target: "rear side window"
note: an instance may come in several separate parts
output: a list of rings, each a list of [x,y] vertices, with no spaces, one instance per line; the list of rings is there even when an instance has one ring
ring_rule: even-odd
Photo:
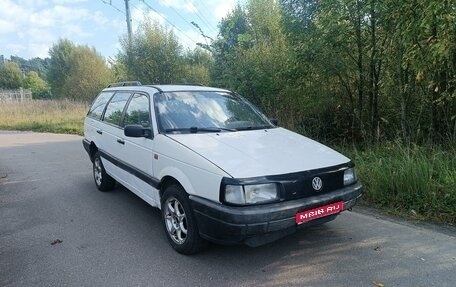
[[[124,108],[131,94],[130,92],[118,92],[113,96],[111,100],[108,104],[104,115],[104,121],[115,125],[120,125],[120,122]]]
[[[114,93],[115,92],[101,92],[94,101],[88,114],[89,117],[100,120],[106,104]]]
[[[124,125],[140,125],[147,128],[151,127],[150,118],[150,108],[149,97],[145,95],[139,94],[135,94],[132,98],[126,110],[124,118]]]

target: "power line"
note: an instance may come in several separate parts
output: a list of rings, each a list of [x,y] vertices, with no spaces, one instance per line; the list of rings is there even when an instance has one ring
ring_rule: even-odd
[[[214,28],[213,25],[210,24],[209,20],[207,20],[207,18],[197,9],[198,14],[201,16],[208,26],[210,28],[215,32],[218,32],[215,26]],[[199,0],[198,1],[196,1],[200,3],[200,7],[205,5],[204,4],[204,3]]]
[[[192,25],[191,24],[191,23],[184,18],[176,9],[171,6],[170,7],[182,20],[188,24]]]
[[[103,3],[112,7],[119,12],[123,14],[125,14],[125,11],[122,10],[118,8],[114,5],[112,4],[112,0],[109,1],[109,2],[106,0],[99,0]]]
[[[138,0],[141,2],[145,4],[149,9],[153,11],[159,16],[183,35],[191,41],[196,44],[198,44],[197,41],[194,40],[190,37],[184,32],[165,17],[162,15],[155,9],[144,0]]]
[[[125,4],[125,11],[123,11],[112,4],[112,0],[109,0],[109,4],[107,1],[108,0],[101,0],[102,3],[109,5],[119,12],[125,15],[126,17],[127,27],[127,31],[128,35],[129,43],[131,43],[132,33],[131,22],[131,18],[129,4],[129,0],[124,0]]]
[[[131,38],[131,18],[128,3],[129,0],[124,0],[125,2],[126,7],[127,11],[124,11],[112,4],[112,0],[106,1],[108,0],[99,0],[103,3],[110,6],[120,13],[126,15],[127,19],[127,26],[129,38]],[[142,2],[145,6],[146,4],[147,8],[153,11],[184,36],[188,39],[195,44],[199,43],[190,37],[183,31],[161,14],[144,0],[139,0],[139,2]],[[193,24],[191,24],[181,15],[174,9],[173,9],[184,21],[193,26]],[[141,10],[133,4],[131,4],[135,9]]]
[[[196,16],[211,30],[216,33],[217,33],[217,31],[209,22],[200,12],[196,6],[191,2],[189,0],[185,0],[188,4],[193,6],[196,10]]]
[[[200,27],[196,25],[195,26],[195,22],[190,22],[179,13],[174,7],[170,6],[169,6],[182,20],[191,26],[196,30],[201,33],[201,34],[204,38],[204,35]],[[204,39],[206,43],[206,45],[208,44],[207,41],[206,36]]]

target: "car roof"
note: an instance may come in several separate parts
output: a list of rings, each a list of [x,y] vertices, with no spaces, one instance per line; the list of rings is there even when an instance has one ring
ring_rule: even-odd
[[[190,91],[211,91],[226,92],[230,92],[229,90],[218,88],[199,85],[187,85],[173,84],[168,85],[140,85],[118,86],[114,86],[103,89],[106,91],[122,90],[135,91],[146,91],[144,92],[150,91],[150,88],[153,88],[159,91],[166,92]]]
[[[222,89],[220,88],[210,87],[199,85],[147,85],[151,87],[157,88],[164,92],[179,91],[227,91],[228,93],[228,90]]]

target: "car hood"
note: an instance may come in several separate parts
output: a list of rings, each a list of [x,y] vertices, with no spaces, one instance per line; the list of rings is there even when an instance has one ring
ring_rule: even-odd
[[[272,129],[231,132],[184,134],[168,134],[169,137],[182,144],[207,159],[230,175],[235,178],[243,178],[290,173],[327,167],[347,163],[349,159],[335,151],[317,142],[283,128],[274,128]]]

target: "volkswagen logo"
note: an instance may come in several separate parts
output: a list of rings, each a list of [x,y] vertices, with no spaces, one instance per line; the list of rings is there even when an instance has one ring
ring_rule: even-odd
[[[312,180],[312,186],[314,190],[318,192],[319,191],[321,190],[323,186],[323,182],[322,182],[321,178],[317,177],[314,177]]]

